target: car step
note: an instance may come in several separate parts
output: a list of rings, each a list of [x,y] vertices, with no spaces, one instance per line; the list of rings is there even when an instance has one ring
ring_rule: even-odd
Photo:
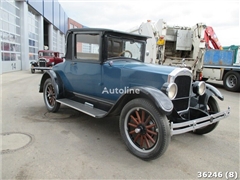
[[[61,99],[57,99],[56,101],[60,103],[70,107],[74,109],[89,115],[96,118],[100,118],[104,117],[107,113],[107,112],[100,109],[95,108],[89,105],[87,104],[89,103],[83,104],[78,102],[65,98]]]

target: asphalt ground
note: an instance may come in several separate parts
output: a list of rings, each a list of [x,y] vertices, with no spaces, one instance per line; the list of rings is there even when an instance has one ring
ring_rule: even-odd
[[[226,110],[229,105],[231,108],[231,113],[229,117],[221,121],[218,126],[213,132],[201,136],[190,133],[174,136],[171,139],[170,145],[164,155],[155,160],[149,161],[144,161],[132,155],[127,149],[120,135],[119,129],[118,118],[113,118],[95,119],[62,105],[59,113],[48,113],[44,104],[42,94],[38,93],[39,84],[42,74],[40,71],[32,74],[27,70],[0,75],[1,81],[1,122],[1,162],[1,173],[2,179],[228,179],[234,179],[240,176],[239,167],[239,128],[240,106],[240,93],[229,92],[223,89],[222,83],[211,83],[221,91],[225,98],[224,102],[217,99],[221,110]]]

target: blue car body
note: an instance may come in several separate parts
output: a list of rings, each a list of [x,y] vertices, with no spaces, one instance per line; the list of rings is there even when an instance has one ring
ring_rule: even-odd
[[[137,62],[133,60],[127,60],[121,59],[113,61],[110,62],[106,62],[102,64],[98,63],[89,63],[81,62],[74,64],[71,61],[67,60],[63,63],[54,66],[52,70],[58,74],[62,80],[66,90],[91,96],[103,98],[112,101],[116,101],[122,94],[112,94],[102,93],[104,88],[111,89],[128,89],[132,87],[141,86],[149,86],[161,89],[162,85],[167,81],[168,75],[176,68],[168,66],[158,66],[141,62]]]

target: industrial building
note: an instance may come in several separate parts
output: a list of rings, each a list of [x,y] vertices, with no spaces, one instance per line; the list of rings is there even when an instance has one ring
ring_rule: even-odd
[[[28,70],[30,67],[30,62],[38,59],[38,50],[46,49],[47,48],[50,50],[57,51],[61,53],[65,53],[65,35],[66,31],[70,28],[80,28],[83,26],[75,21],[69,18],[60,3],[56,0],[23,0],[19,1],[7,0],[0,0],[0,29],[1,45],[0,54],[1,52],[0,61],[0,74],[8,72],[23,70]]]

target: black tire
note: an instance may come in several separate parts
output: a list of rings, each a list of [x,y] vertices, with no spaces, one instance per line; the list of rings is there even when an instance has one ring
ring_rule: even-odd
[[[145,99],[139,98],[131,101],[126,104],[122,110],[120,117],[119,127],[121,135],[126,145],[132,154],[144,160],[151,160],[156,158],[162,155],[166,150],[169,144],[171,136],[170,131],[169,123],[165,115],[160,114],[153,104]]]
[[[32,69],[31,67],[31,73],[34,74],[35,73],[35,69]]]
[[[229,91],[234,91],[232,92],[240,91],[240,73],[232,71],[227,72],[224,76],[223,83],[225,89]]]
[[[216,100],[212,97],[210,97],[208,101],[208,113],[210,114],[214,114],[220,112],[220,109]],[[212,124],[208,126],[195,130],[194,133],[200,135],[206,134],[214,130],[217,126],[219,122]]]
[[[55,91],[54,86],[51,79],[50,78],[48,79],[44,82],[43,91],[43,97],[46,107],[49,112],[57,112],[59,109],[61,104],[57,102],[56,101],[56,95]]]

